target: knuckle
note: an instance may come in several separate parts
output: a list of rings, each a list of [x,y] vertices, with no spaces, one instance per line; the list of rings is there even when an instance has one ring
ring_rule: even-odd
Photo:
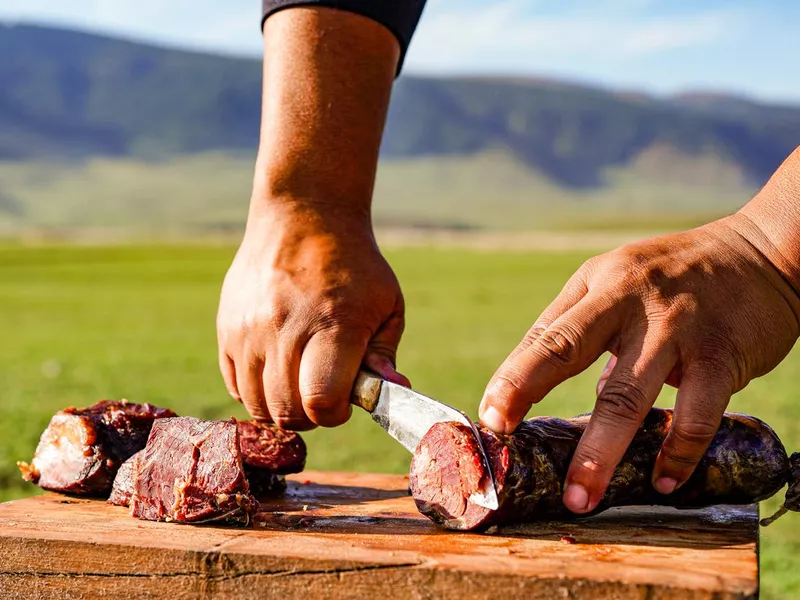
[[[545,332],[550,323],[543,321],[536,321],[526,334],[523,343],[527,345],[531,344],[541,337]]]
[[[278,331],[284,330],[290,320],[291,312],[287,306],[274,304],[268,307],[264,313],[260,315],[259,320],[269,323],[272,328]]]
[[[317,390],[305,391],[302,397],[302,401],[306,410],[317,413],[327,413],[337,410],[343,403],[341,397],[326,390]]]
[[[718,431],[718,427],[708,422],[693,421],[682,423],[677,423],[672,427],[671,432],[673,439],[672,448],[679,452],[686,449],[694,453],[701,447],[703,447],[710,443]]]
[[[532,350],[540,355],[545,359],[559,366],[563,366],[573,363],[580,354],[580,341],[581,337],[577,331],[566,323],[556,328],[554,327],[544,330],[532,346]]]
[[[267,369],[262,353],[259,352],[255,346],[251,346],[246,344],[241,359],[238,363],[238,367],[243,367],[243,372],[249,374],[250,376],[259,378],[262,377]]]
[[[602,254],[590,258],[583,263],[575,274],[586,279],[590,279],[593,274],[603,270],[604,265],[608,259],[608,254]]]
[[[325,332],[329,334],[344,336],[349,338],[358,337],[369,339],[374,334],[375,324],[384,320],[372,312],[369,307],[351,306],[328,301],[324,301],[315,306],[310,314],[307,325],[310,332],[315,333]],[[405,322],[401,322],[403,327]]]
[[[622,382],[615,378],[607,382],[596,401],[596,414],[599,420],[613,423],[628,422],[640,422],[646,414],[649,402],[645,394],[640,387]]]
[[[579,450],[575,455],[572,462],[573,468],[583,472],[592,478],[599,476],[613,469],[614,466],[606,459],[598,449],[588,444],[584,444],[584,447]]]
[[[515,353],[522,352],[529,349],[542,335],[546,330],[550,323],[540,319],[535,322],[527,332],[516,348]]]
[[[669,302],[660,297],[655,300],[655,306],[651,311],[652,316],[656,319],[660,327],[661,334],[668,340],[683,330],[686,324],[693,322],[696,309],[694,300],[685,299],[675,302]]]
[[[736,334],[728,324],[715,320],[708,321],[701,334],[701,338],[695,349],[696,362],[702,367],[719,367],[723,363],[728,363],[737,358],[738,352],[734,341]]]
[[[747,362],[738,350],[729,342],[717,345],[707,340],[702,340],[696,347],[687,366],[690,366],[691,370],[710,382],[714,382],[715,389],[727,389],[729,398],[737,389],[744,388],[749,380],[746,366]]]
[[[624,246],[607,254],[607,258],[611,265],[618,271],[634,277],[638,279],[648,267],[651,261],[649,254],[635,244]]]
[[[279,332],[284,330],[290,323],[293,311],[288,307],[282,304],[274,302],[261,304],[256,310],[249,311],[243,315],[239,327],[242,336],[246,339],[259,339],[265,334],[265,330]]]

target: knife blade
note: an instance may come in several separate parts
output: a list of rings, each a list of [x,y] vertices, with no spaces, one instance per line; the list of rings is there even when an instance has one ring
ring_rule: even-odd
[[[351,398],[351,403],[365,409],[378,424],[410,452],[414,453],[420,441],[430,428],[437,423],[454,421],[465,425],[471,429],[477,441],[487,475],[482,480],[482,490],[471,495],[469,501],[494,511],[499,507],[494,476],[480,436],[475,425],[464,412],[432,399],[411,389],[382,379],[365,371],[361,371],[358,375]]]

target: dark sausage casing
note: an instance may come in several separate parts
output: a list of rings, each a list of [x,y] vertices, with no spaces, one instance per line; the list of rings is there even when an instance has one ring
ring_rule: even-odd
[[[562,486],[570,461],[589,419],[589,414],[569,419],[539,417],[523,422],[512,435],[499,436],[481,427],[480,434],[496,479],[499,507],[495,512],[468,501],[469,496],[480,488],[480,482],[486,475],[474,437],[468,428],[457,423],[438,423],[422,438],[412,462],[410,481],[413,495],[419,510],[438,524],[451,529],[472,530],[500,524],[537,520],[554,520],[577,517],[562,504]],[[662,495],[653,488],[651,478],[655,460],[672,422],[672,410],[655,408],[650,411],[614,473],[603,499],[593,514],[615,506],[638,505],[664,505],[685,508],[697,508],[717,504],[747,504],[771,497],[787,483],[793,483],[792,471],[798,471],[799,454],[789,458],[780,440],[770,427],[754,417],[726,412],[718,432],[691,478],[672,494]],[[799,492],[796,484],[790,486],[785,507],[797,511]]]

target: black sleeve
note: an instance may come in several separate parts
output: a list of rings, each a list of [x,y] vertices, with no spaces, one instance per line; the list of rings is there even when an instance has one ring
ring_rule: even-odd
[[[397,38],[401,47],[401,54],[398,69],[399,74],[410,42],[424,7],[426,0],[262,0],[263,11],[262,28],[265,20],[272,14],[286,8],[298,6],[319,6],[335,8],[363,15],[380,23],[390,30]]]

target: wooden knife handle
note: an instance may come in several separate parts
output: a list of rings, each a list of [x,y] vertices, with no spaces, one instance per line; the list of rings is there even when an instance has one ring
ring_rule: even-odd
[[[355,382],[351,398],[351,403],[362,408],[371,414],[373,412],[378,401],[383,380],[376,376],[365,371],[360,371]]]

